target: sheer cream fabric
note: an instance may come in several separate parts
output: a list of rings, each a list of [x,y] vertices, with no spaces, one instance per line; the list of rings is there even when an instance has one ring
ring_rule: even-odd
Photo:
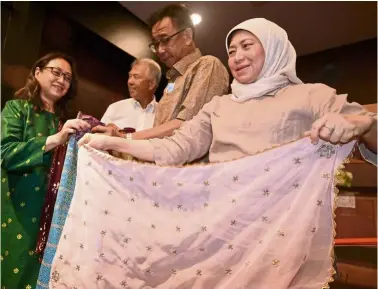
[[[84,146],[79,151],[78,170],[75,193],[52,267],[50,288],[103,289],[121,288],[198,289],[280,289],[294,288],[317,289],[325,287],[333,274],[332,259],[334,231],[333,214],[335,197],[334,190],[334,175],[337,167],[351,152],[354,142],[340,147],[322,142],[314,146],[306,138],[295,142],[248,157],[229,162],[181,167],[164,167],[121,160]]]

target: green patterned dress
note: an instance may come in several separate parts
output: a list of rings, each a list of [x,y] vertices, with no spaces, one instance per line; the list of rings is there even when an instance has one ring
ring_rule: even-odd
[[[52,151],[45,153],[45,144],[48,136],[56,133],[59,121],[55,114],[44,111],[36,110],[32,103],[25,100],[12,100],[7,102],[2,112],[1,119],[2,123],[1,140],[1,231],[1,289],[34,289],[40,268],[38,257],[34,252],[38,234],[40,217],[48,182],[48,176],[52,155]]]

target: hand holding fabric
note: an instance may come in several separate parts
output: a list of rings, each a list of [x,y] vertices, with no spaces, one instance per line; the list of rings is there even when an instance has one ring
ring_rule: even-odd
[[[78,143],[79,148],[85,144],[95,149],[100,150],[108,150],[109,148],[109,142],[112,138],[112,137],[102,134],[92,134],[88,133],[83,136]]]
[[[305,132],[305,136],[310,136],[312,143],[317,144],[319,139],[319,138],[323,140],[328,141],[334,144],[341,143],[347,143],[352,140],[358,137],[362,136],[369,131],[373,124],[374,120],[371,116],[365,115],[345,115],[334,113],[329,113],[314,122],[310,131]]]
[[[60,144],[64,143],[68,141],[70,135],[75,133],[77,131],[81,131],[89,128],[90,126],[86,121],[79,119],[70,119],[72,120],[67,120],[63,126],[62,130],[57,134]]]
[[[107,124],[106,126],[100,125],[94,127],[91,131],[92,133],[105,134],[103,135],[111,136],[122,137],[122,133],[118,132],[121,130],[114,124]]]

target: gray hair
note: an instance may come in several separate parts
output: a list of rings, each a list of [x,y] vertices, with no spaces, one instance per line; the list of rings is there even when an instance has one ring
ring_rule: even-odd
[[[151,59],[147,58],[144,58],[140,59],[136,59],[131,65],[131,69],[134,65],[143,64],[147,65],[149,70],[149,74],[150,78],[155,80],[156,82],[156,86],[157,88],[159,84],[161,79],[162,74],[161,69],[158,63],[155,61]]]

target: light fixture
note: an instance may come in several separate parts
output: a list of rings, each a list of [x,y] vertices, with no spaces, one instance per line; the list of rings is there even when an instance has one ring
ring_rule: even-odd
[[[196,13],[195,13],[191,15],[191,19],[193,23],[193,25],[198,25],[202,20],[202,19],[201,15],[200,15]]]

